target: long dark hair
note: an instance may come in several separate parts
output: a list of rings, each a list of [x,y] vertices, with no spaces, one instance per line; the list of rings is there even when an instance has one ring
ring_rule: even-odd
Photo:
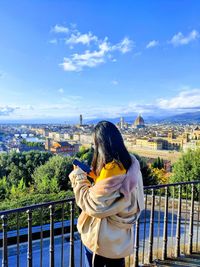
[[[92,163],[92,167],[94,172],[97,176],[99,175],[101,170],[105,165],[106,164],[113,161],[113,160],[119,164],[121,167],[121,163],[125,169],[128,170],[132,163],[131,157],[126,148],[124,144],[123,139],[119,131],[116,126],[112,123],[108,121],[101,121],[95,126],[94,131],[94,151]]]

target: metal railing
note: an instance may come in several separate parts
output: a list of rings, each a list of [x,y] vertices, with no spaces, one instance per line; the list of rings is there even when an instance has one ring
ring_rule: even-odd
[[[194,252],[200,252],[199,227],[200,229],[200,181],[195,181],[191,182],[186,182],[171,184],[150,186],[144,187],[145,197],[145,209],[141,215],[138,224],[135,225],[135,248],[132,257],[131,266],[138,266],[138,264],[149,264],[159,259],[164,260],[167,258],[174,258],[178,257],[182,254],[191,254]]]
[[[76,228],[76,219],[79,212],[73,197],[69,199],[51,202],[10,210],[0,212],[2,222],[0,236],[0,258],[2,258],[2,267],[19,266],[61,267],[65,267],[83,266],[82,248],[82,244],[80,240],[76,240],[77,235]],[[145,197],[145,209],[134,226],[134,235],[133,254],[126,258],[126,266],[139,266],[139,264],[147,264],[160,259],[164,260],[169,257],[177,257],[183,254],[190,254],[195,251],[200,252],[199,230],[200,226],[200,181],[193,181],[173,184],[159,185],[144,187]],[[23,251],[27,253],[26,260]]]

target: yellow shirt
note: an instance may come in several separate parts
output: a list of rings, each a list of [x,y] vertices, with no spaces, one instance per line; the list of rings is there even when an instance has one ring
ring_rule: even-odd
[[[119,164],[114,161],[111,162],[107,163],[102,169],[99,176],[95,179],[95,183],[96,183],[106,178],[114,176],[121,175],[126,173],[126,169],[122,166],[122,163],[120,167]]]

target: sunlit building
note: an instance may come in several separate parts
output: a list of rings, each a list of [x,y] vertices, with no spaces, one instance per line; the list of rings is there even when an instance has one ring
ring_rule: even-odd
[[[134,122],[133,127],[134,128],[144,128],[145,127],[145,123],[143,117],[140,115],[139,115]]]

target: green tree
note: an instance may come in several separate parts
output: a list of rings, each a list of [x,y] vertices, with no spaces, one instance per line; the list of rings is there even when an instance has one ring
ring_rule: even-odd
[[[189,150],[185,153],[182,156],[174,165],[172,169],[172,175],[169,182],[173,183],[184,182],[200,180],[200,149],[196,149],[198,150]],[[182,197],[185,197],[190,198],[191,194],[191,186],[187,185],[183,186],[182,187]],[[198,194],[199,189],[199,185],[198,185],[194,187],[195,191],[195,199],[198,199],[199,193]],[[176,189],[175,192],[176,197],[178,193]]]
[[[44,147],[43,143],[39,142],[30,142],[25,140],[27,139],[23,139],[21,142],[21,144],[25,144],[26,146],[33,147],[44,148]]]
[[[18,185],[19,181],[23,178],[24,183],[28,186],[33,182],[32,179],[32,175],[35,169],[39,166],[45,163],[52,155],[51,153],[47,152],[33,151],[29,151],[31,152],[26,152],[18,153],[14,152],[7,154],[1,154],[0,157],[0,178],[4,177],[4,176],[8,177],[8,182],[10,185],[13,184],[16,186]]]
[[[0,179],[0,200],[4,200],[7,196],[9,191],[8,186],[6,179],[6,177],[2,177],[4,178]]]
[[[182,156],[174,165],[172,169],[172,175],[170,179],[170,182],[174,183],[177,182],[184,182],[191,181],[200,180],[200,149],[196,149],[198,150],[189,150],[185,153]]]
[[[169,179],[171,174],[166,172],[166,170],[165,169],[153,168],[152,167],[152,172],[156,179],[159,185],[160,184],[167,184],[169,183]]]
[[[87,150],[80,158],[81,160],[86,161],[89,166],[91,166],[93,156],[94,150],[93,152],[93,148],[91,148]]]
[[[23,176],[23,173],[19,167],[20,166],[18,166],[13,163],[11,163],[9,167],[10,167],[10,172],[8,176],[8,183],[11,187],[11,185],[16,186],[17,186],[19,182]]]
[[[92,147],[90,148],[85,148],[83,145],[81,148],[80,146],[79,152],[76,153],[75,158],[79,158],[80,160],[81,161],[86,162],[87,165],[91,166],[93,155],[94,151]]]
[[[140,157],[139,155],[135,154],[134,154],[135,156],[138,160],[140,164],[141,171],[143,179],[143,182],[144,186],[153,185],[157,184],[157,180],[156,177],[151,170],[151,169],[148,165],[145,159]]]
[[[23,180],[23,178],[19,181],[18,185],[15,185],[13,184],[10,191],[10,195],[9,198],[12,199],[16,200],[16,199],[21,197],[26,194],[27,190],[26,186]]]
[[[31,205],[41,203],[52,201],[62,200],[73,196],[73,192],[71,191],[60,191],[59,193],[39,194],[41,193],[32,192],[28,192],[25,194],[21,194],[21,196],[16,198],[13,194],[13,198],[8,198],[3,201],[0,201],[0,210],[14,209],[17,208]],[[41,213],[42,211],[43,222],[44,224],[49,223],[49,210],[47,206],[46,208],[42,209],[35,210],[32,215],[33,217],[32,221],[33,225],[39,225],[41,222]],[[16,229],[17,224],[16,215],[14,215],[10,214],[8,218],[8,229],[12,229],[12,230]],[[27,216],[26,212],[22,213],[21,212],[19,219],[20,227],[27,227]],[[61,205],[56,205],[55,214],[55,220],[60,220],[62,215]],[[69,219],[70,217],[70,205],[65,205],[64,209],[65,215],[64,213],[65,219]]]
[[[155,159],[151,165],[152,168],[163,169],[164,167],[164,162],[162,158],[161,160],[159,156],[157,159]]]
[[[78,149],[80,150],[76,153],[75,157],[81,158],[86,152],[87,154],[88,149],[83,146],[82,146]]]
[[[72,163],[72,157],[67,157],[55,156],[51,158],[50,157],[49,161],[42,165],[36,169],[33,175],[33,179],[35,184],[35,188],[37,192],[44,193],[54,193],[59,191],[60,190],[65,190],[69,189],[69,181],[68,176],[70,172],[71,172],[73,168]]]

